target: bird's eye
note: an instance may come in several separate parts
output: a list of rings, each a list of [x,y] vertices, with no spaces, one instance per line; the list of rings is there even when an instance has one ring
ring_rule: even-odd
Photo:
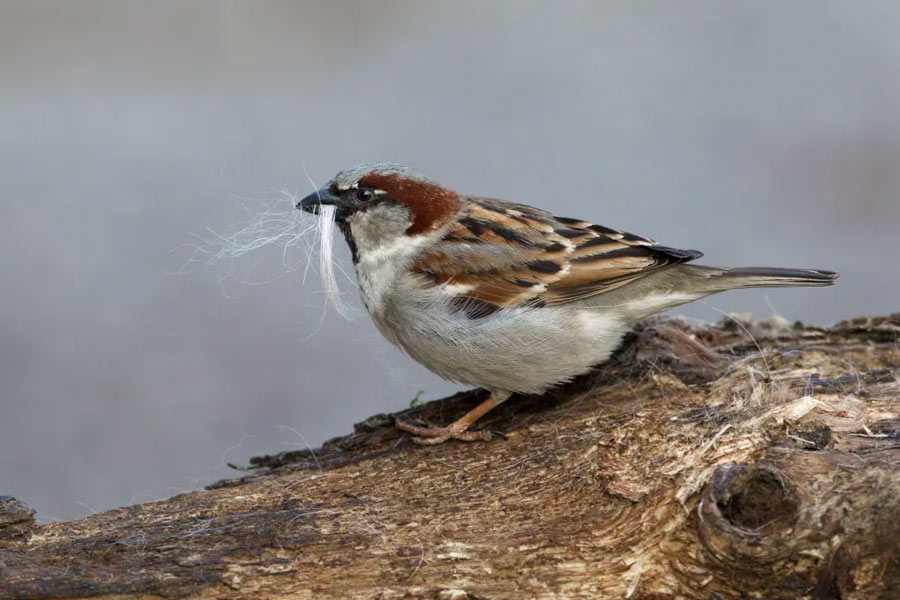
[[[375,196],[374,191],[370,188],[360,187],[356,192],[356,196],[358,200],[365,202],[370,200]]]

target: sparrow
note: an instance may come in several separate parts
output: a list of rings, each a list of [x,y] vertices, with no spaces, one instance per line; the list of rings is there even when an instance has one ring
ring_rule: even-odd
[[[296,208],[316,214],[326,204],[335,207],[335,221],[350,247],[363,303],[381,334],[417,361],[444,379],[486,389],[489,397],[457,421],[442,427],[420,427],[398,420],[395,425],[423,444],[438,444],[451,439],[470,441],[491,439],[491,432],[470,430],[473,423],[515,393],[540,394],[606,362],[628,332],[643,318],[722,291],[747,288],[833,285],[839,274],[826,270],[753,267],[725,268],[689,264],[703,253],[663,246],[648,238],[574,218],[560,217],[531,206],[458,193],[403,165],[370,162],[341,171],[328,184],[300,201]]]

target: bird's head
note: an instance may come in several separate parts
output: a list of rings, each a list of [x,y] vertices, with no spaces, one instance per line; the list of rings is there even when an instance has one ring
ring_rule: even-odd
[[[371,163],[357,166],[341,171],[325,186],[309,195],[297,204],[298,209],[317,214],[322,206],[335,206],[335,218],[351,245],[363,250],[377,247],[403,236],[414,238],[427,235],[442,229],[453,219],[460,209],[462,200],[458,194],[425,177],[409,167],[386,163]]]

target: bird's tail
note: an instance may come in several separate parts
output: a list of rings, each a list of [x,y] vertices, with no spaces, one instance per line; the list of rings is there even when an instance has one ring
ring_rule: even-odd
[[[726,268],[709,267],[698,265],[680,265],[682,271],[695,277],[698,282],[702,282],[702,286],[712,293],[734,289],[807,286],[823,287],[833,285],[838,277],[838,273],[826,270],[760,267]]]

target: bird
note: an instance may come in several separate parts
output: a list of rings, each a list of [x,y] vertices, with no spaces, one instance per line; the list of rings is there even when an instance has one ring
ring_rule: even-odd
[[[447,380],[488,390],[488,397],[463,417],[445,426],[417,426],[398,419],[395,427],[411,434],[418,444],[439,444],[453,439],[467,442],[491,439],[491,431],[470,429],[477,420],[515,394],[541,394],[603,364],[637,323],[659,312],[723,291],[748,288],[833,285],[839,274],[828,270],[760,267],[725,268],[690,264],[703,253],[660,245],[651,239],[576,218],[561,217],[528,205],[458,193],[406,166],[390,163],[366,163],[340,171],[328,184],[303,198],[295,207],[315,215],[325,206],[333,207],[335,222],[350,248],[363,304],[382,335],[428,369]]]

